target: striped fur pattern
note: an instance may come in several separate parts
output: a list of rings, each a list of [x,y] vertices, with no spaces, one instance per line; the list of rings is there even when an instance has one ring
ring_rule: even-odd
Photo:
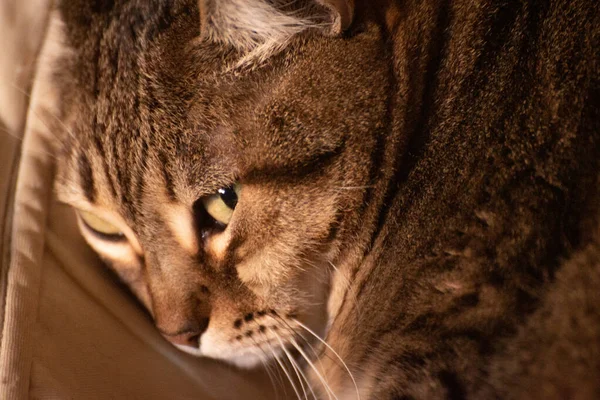
[[[116,227],[121,234],[102,237],[81,222],[83,235],[147,309],[164,336],[184,351],[250,368],[265,363],[280,367],[293,384],[294,397],[328,399],[598,398],[600,394],[600,192],[600,55],[600,10],[595,0],[506,1],[486,0],[351,1],[191,0],[60,1],[57,14],[64,51],[53,61],[55,83],[61,94],[61,144],[56,190],[63,201]],[[227,226],[209,225],[203,200],[235,184],[242,188]]]

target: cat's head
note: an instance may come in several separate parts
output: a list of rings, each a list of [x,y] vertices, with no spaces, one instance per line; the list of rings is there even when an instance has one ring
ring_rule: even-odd
[[[328,301],[343,302],[343,292],[332,293],[331,279],[339,266],[346,265],[345,280],[351,275],[349,260],[362,251],[362,224],[377,217],[365,211],[379,174],[387,106],[388,76],[380,32],[368,23],[343,37],[340,32],[349,27],[354,6],[349,1],[200,1],[187,1],[64,2],[61,8],[60,38],[66,49],[55,63],[55,79],[61,92],[61,112],[65,133],[58,164],[57,191],[60,199],[76,208],[82,235],[148,309],[162,335],[185,351],[248,366],[280,354],[283,348],[303,347],[311,337],[305,328],[321,333],[326,329]]]

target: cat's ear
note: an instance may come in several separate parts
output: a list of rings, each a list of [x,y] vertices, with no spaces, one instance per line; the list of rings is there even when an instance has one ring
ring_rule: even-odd
[[[245,52],[264,53],[259,55],[261,59],[272,50],[284,47],[292,37],[308,29],[318,30],[327,35],[338,35],[348,28],[352,22],[354,10],[354,0],[199,0],[202,35],[209,40],[229,44]]]

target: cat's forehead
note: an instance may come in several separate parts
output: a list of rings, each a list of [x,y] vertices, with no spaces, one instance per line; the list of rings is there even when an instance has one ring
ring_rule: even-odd
[[[208,62],[198,63],[191,44],[197,36],[197,11],[193,2],[176,2],[164,5],[158,1],[139,2],[117,2],[107,9],[88,9],[75,3],[63,6],[63,14],[66,21],[65,41],[71,50],[61,61],[57,74],[62,85],[63,103],[69,128],[76,137],[66,147],[73,152],[87,152],[89,157],[104,157],[108,166],[123,167],[128,158],[140,158],[178,160],[202,165],[209,141],[207,137],[219,123],[209,118],[210,112],[195,112],[201,119],[191,118],[193,110],[198,108],[196,98],[202,91],[197,88],[201,67],[206,69]],[[220,129],[217,134],[221,135],[228,131]],[[118,154],[126,155],[122,161]]]
[[[67,21],[67,42],[73,49],[61,70],[64,105],[75,139],[67,148],[70,154],[63,163],[71,174],[64,181],[83,183],[87,180],[81,173],[92,171],[96,182],[96,188],[127,209],[137,210],[139,205],[130,206],[143,195],[153,190],[166,190],[171,198],[186,194],[187,201],[239,178],[254,175],[272,180],[280,178],[286,184],[290,176],[321,168],[328,157],[340,153],[349,122],[345,115],[362,122],[376,118],[377,113],[347,95],[351,91],[365,91],[361,98],[370,99],[381,84],[380,79],[367,83],[359,68],[346,76],[353,79],[336,79],[347,58],[334,50],[340,43],[317,44],[302,57],[286,58],[285,52],[253,71],[227,72],[226,65],[231,52],[224,46],[206,44],[199,40],[198,12],[194,0],[163,6],[158,1],[144,2],[129,1],[117,4],[112,10],[86,14],[85,21]],[[316,66],[313,61],[319,58],[323,60]]]

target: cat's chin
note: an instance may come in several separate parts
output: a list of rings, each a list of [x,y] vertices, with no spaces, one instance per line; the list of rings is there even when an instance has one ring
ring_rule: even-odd
[[[198,348],[187,346],[174,344],[178,349],[188,354],[198,357],[204,357],[218,360],[232,365],[239,368],[246,369],[250,369],[255,368],[275,358],[279,358],[284,352],[279,348],[272,348],[269,358],[263,350],[254,347],[242,349],[228,349],[212,343],[205,344]]]
[[[200,348],[194,348],[189,346],[175,345],[179,350],[197,357],[205,357],[219,360],[225,362],[242,369],[252,369],[257,367],[264,362],[266,357],[264,355],[260,356],[251,351],[241,352],[238,354],[232,354],[228,356],[224,356],[223,354],[216,354],[213,352],[204,353]],[[279,349],[272,349],[276,357],[280,357],[280,353],[284,353]]]
[[[241,354],[243,355],[234,356],[224,359],[219,359],[228,363],[242,369],[252,369],[261,366],[265,362],[264,358],[261,358],[255,354]],[[279,354],[276,356],[279,357]],[[281,351],[277,351],[278,353]]]

